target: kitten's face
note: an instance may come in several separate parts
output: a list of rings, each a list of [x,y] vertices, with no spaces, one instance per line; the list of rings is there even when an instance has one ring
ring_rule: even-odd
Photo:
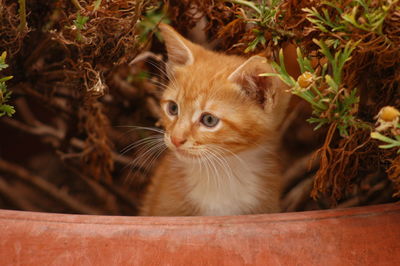
[[[162,121],[166,131],[165,138],[168,147],[177,152],[178,158],[197,156],[201,156],[210,150],[220,155],[232,152],[236,153],[256,145],[262,142],[262,138],[268,131],[262,118],[263,114],[262,108],[248,98],[237,85],[225,79],[229,76],[222,73],[213,77],[205,74],[212,74],[211,71],[197,70],[192,67],[185,67],[175,73],[171,83],[164,93],[161,103],[163,112]]]
[[[170,83],[164,92],[161,102],[163,112],[162,123],[165,128],[165,141],[168,147],[175,152],[179,159],[188,159],[206,156],[214,156],[219,157],[236,153],[252,148],[274,137],[274,131],[276,126],[271,108],[272,102],[265,108],[267,98],[272,98],[276,93],[271,90],[269,94],[259,90],[260,86],[272,86],[271,82],[260,82],[258,74],[271,70],[264,61],[260,62],[259,57],[247,60],[239,57],[223,55],[208,51],[186,40],[169,27],[164,25],[161,29],[166,42],[169,59],[168,66]]]

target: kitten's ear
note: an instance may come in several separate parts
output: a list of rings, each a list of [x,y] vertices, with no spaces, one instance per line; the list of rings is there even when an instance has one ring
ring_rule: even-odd
[[[192,52],[194,44],[193,44],[182,36],[177,32],[170,26],[166,24],[161,23],[159,26],[161,33],[162,37],[164,38],[167,51],[168,55],[168,63],[173,65],[180,66],[190,65],[193,64],[194,60],[193,52]]]
[[[286,93],[288,86],[277,77],[266,77],[260,76],[260,74],[267,73],[275,73],[275,72],[271,65],[268,63],[266,58],[259,56],[252,56],[235,70],[228,78],[228,80],[237,84],[250,97],[258,102],[263,107],[266,112],[285,112],[290,97],[290,93]]]
[[[259,103],[263,105],[268,102],[273,104],[276,91],[278,87],[286,87],[280,80],[279,78],[271,77],[266,77],[260,76],[260,74],[267,73],[273,73],[275,72],[271,66],[271,65],[267,63],[267,59],[263,57],[259,56],[252,56],[235,70],[228,78],[228,80],[235,83],[240,86],[242,90],[244,90],[247,95],[255,100]]]

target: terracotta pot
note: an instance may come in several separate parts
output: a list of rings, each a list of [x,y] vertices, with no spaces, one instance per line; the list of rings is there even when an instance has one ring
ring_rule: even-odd
[[[399,265],[400,255],[400,203],[348,209],[277,214],[223,217],[124,217],[77,215],[51,214],[1,210],[0,215],[0,265],[325,265]]]

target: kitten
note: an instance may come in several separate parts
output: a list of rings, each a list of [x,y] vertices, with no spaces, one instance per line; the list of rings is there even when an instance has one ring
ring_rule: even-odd
[[[287,87],[278,77],[259,77],[260,73],[275,72],[262,56],[254,56],[248,59],[236,56],[230,56],[210,51],[185,39],[168,25],[162,24],[160,29],[166,45],[168,56],[167,70],[170,81],[163,94],[161,105],[163,111],[161,122],[165,129],[164,140],[169,150],[163,158],[155,172],[141,207],[140,215],[164,216],[221,215],[235,215],[278,212],[282,176],[276,153],[279,137],[277,130],[284,117],[290,96],[286,91]]]

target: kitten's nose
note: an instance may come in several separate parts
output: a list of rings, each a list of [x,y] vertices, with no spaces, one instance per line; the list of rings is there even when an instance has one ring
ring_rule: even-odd
[[[171,141],[177,148],[184,144],[186,141],[186,139],[175,137],[171,136]]]

